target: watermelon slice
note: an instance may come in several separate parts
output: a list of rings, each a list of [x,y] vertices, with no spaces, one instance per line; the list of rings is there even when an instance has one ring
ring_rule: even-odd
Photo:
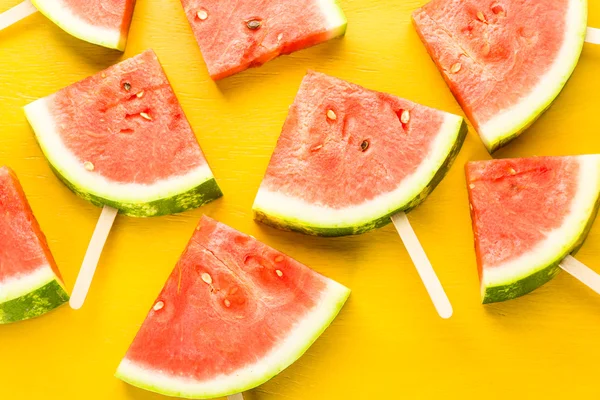
[[[133,385],[162,394],[191,398],[214,398],[244,391],[264,383],[298,359],[322,333],[337,315],[351,292],[343,286],[324,277],[289,257],[223,224],[204,216],[119,367],[115,376]]]
[[[508,300],[530,292],[552,279],[559,271],[558,264],[563,258],[577,250],[582,244],[596,216],[600,193],[600,155],[564,157],[542,157],[471,162],[466,165],[466,171],[483,303],[488,303]]]
[[[255,200],[253,209],[257,220],[276,227],[315,235],[336,236],[362,233],[389,223],[390,216],[400,211],[408,211],[420,204],[442,179],[460,150],[467,131],[464,121],[461,117],[439,111],[387,94],[376,92],[317,72],[309,72],[303,81],[294,103],[291,107],[282,132]]]
[[[52,310],[68,301],[69,297],[66,292],[63,282],[46,240],[34,216],[20,184],[14,172],[7,167],[0,167],[0,324],[4,324],[23,320],[39,316]]]
[[[153,51],[147,51],[142,54],[122,62],[94,76],[72,85],[25,107],[25,112],[40,145],[55,172],[75,193],[99,206],[108,205],[127,215],[140,217],[170,214],[197,207],[222,195],[182,109]]]
[[[32,4],[43,14],[68,33],[78,38],[94,44],[123,51],[125,48],[130,25],[135,4],[135,0],[102,0],[98,1],[82,0],[31,0]]]
[[[278,0],[247,0],[240,2],[233,2],[214,0],[181,0],[186,14],[200,48],[211,78],[218,80],[252,67],[259,66],[283,54],[288,54],[301,49],[315,45],[345,34],[347,21],[343,12],[336,0],[299,0],[282,2]]]
[[[551,104],[558,95],[571,75],[578,61],[586,35],[587,13],[587,0],[557,0],[547,1],[525,0],[434,0],[413,14],[414,23],[420,36],[456,98],[480,135],[487,149],[492,152],[509,142],[534,122]]]

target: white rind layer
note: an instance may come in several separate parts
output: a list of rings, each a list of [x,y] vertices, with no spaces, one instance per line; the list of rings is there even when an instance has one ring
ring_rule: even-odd
[[[347,24],[347,20],[343,11],[336,0],[316,0],[323,14],[326,18],[326,31],[331,32],[331,38],[333,38],[343,34],[345,32]]]
[[[530,93],[517,104],[497,115],[488,121],[480,125],[478,131],[488,150],[494,149],[498,143],[517,134],[529,126],[542,112],[548,108],[567,82],[575,68],[582,50],[586,33],[587,17],[587,0],[570,0],[569,8],[566,17],[566,30],[563,44],[553,64]]]
[[[60,282],[49,265],[46,264],[41,266],[33,272],[27,275],[8,279],[0,282],[0,303],[2,303],[21,297],[42,287],[55,280]]]
[[[482,266],[483,273],[481,285],[483,295],[486,288],[508,285],[534,274],[559,261],[562,255],[576,244],[593,215],[600,192],[600,155],[595,155],[579,156],[580,162],[580,172],[577,192],[572,202],[570,211],[560,227],[548,233],[546,239],[522,256],[498,266]]]
[[[116,373],[117,377],[133,385],[163,394],[180,397],[201,399],[225,396],[245,391],[260,385],[279,373],[298,359],[312,344],[331,323],[350,294],[350,290],[335,281],[326,280],[327,285],[319,301],[310,313],[297,323],[285,340],[275,347],[265,356],[254,363],[227,375],[219,375],[209,380],[201,382],[178,376],[171,376],[159,370],[152,370],[125,358],[120,364]]]
[[[397,209],[404,204],[408,204],[425,190],[435,175],[444,163],[457,140],[463,120],[460,116],[446,113],[444,121],[428,155],[414,173],[404,179],[396,189],[360,204],[337,209],[325,205],[313,204],[299,198],[269,190],[264,182],[260,187],[253,206],[254,210],[290,221],[294,221],[300,225],[318,228],[344,228],[358,226],[376,220]]]
[[[67,3],[61,0],[31,0],[32,4],[43,14],[66,32],[78,38],[98,45],[123,51],[125,48],[126,38],[122,38],[120,29],[115,30],[94,26],[83,20],[72,12]]]
[[[49,110],[54,94],[45,98],[40,99],[26,106],[25,111],[27,118],[32,126],[44,154],[55,169],[66,179],[81,190],[98,197],[120,202],[135,203],[145,203],[174,196],[192,189],[214,178],[208,164],[200,166],[186,174],[159,181],[150,185],[134,183],[123,183],[111,181],[97,173],[86,170],[82,162],[78,159],[68,150],[57,131],[56,124]]]

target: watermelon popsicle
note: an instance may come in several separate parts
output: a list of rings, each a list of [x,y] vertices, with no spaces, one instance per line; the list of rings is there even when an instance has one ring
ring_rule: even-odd
[[[195,399],[204,399],[228,396],[232,399],[241,399],[241,392],[255,388],[278,374],[301,357],[334,320],[349,296],[350,290],[338,283],[321,275],[288,256],[230,227],[204,216],[201,220],[173,271],[153,305],[116,372],[117,377],[135,386],[166,395]]]
[[[600,199],[600,155],[586,155],[563,157],[539,157],[469,162],[465,167],[483,304],[509,300],[531,292],[555,277],[560,267],[600,294],[600,276],[570,256],[581,247],[595,219]]]
[[[413,13],[414,25],[426,48],[455,97],[478,133],[487,149],[491,153],[513,140],[535,122],[552,103],[564,87],[577,65],[585,41],[600,44],[600,33],[598,29],[588,28],[586,37],[587,13],[587,0],[524,1],[519,0],[490,1],[486,0],[434,0]]]
[[[7,167],[0,167],[0,234],[2,238],[0,242],[0,324],[15,322],[36,317],[46,313],[67,302],[69,297],[65,289],[58,268],[49,248],[47,241],[36,219],[28,202],[22,187],[13,171]]]
[[[259,66],[281,55],[288,54],[345,35],[347,20],[337,0],[296,0],[283,2],[279,0],[247,0],[240,2],[213,0],[181,0],[185,12],[207,67],[209,74],[213,80],[219,80],[249,68]]]
[[[448,318],[452,312],[451,305],[407,219],[405,213],[417,207],[443,178],[460,150],[467,131],[463,118],[423,106],[388,94],[372,91],[321,73],[309,72],[304,79],[290,111],[253,205],[255,219],[277,228],[321,236],[338,236],[358,234],[386,225],[392,219],[440,315]]]
[[[35,133],[37,140],[53,171],[73,192],[103,209],[87,253],[71,299],[71,306],[78,309],[82,305],[107,236],[117,213],[135,217],[150,217],[177,213],[198,207],[222,195],[189,123],[154,52],[149,50],[26,106],[25,113]]]
[[[135,0],[101,0],[97,1],[81,0],[26,0],[0,15],[0,30],[12,25],[34,13],[39,11],[61,28],[71,35],[88,42],[117,50],[124,51],[135,4]]]

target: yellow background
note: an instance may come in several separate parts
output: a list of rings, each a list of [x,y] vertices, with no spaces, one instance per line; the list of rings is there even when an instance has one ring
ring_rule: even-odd
[[[159,400],[163,397],[131,387],[112,375],[203,212],[250,234],[353,289],[352,296],[336,321],[300,360],[271,381],[246,394],[248,400],[391,399],[451,399],[600,398],[599,364],[600,356],[600,298],[564,273],[531,295],[503,304],[481,306],[463,170],[464,162],[489,157],[472,128],[457,161],[437,190],[409,217],[454,305],[455,317],[443,322],[436,314],[400,240],[391,226],[357,237],[323,239],[282,232],[256,224],[251,218],[251,205],[290,104],[307,69],[314,69],[461,115],[460,110],[410,24],[410,14],[426,0],[341,0],[350,24],[346,37],[279,59],[216,84],[209,77],[178,0],[138,0],[125,58],[152,47],[160,58],[226,196],[207,206],[184,214],[152,219],[118,217],[102,258],[86,305],[78,312],[66,306],[39,319],[0,327],[0,400],[44,399]],[[36,143],[20,107],[117,62],[123,55],[71,38],[39,13],[0,34],[0,164],[8,164],[17,171],[36,215],[47,236],[68,288],[72,287],[100,210],[75,196],[54,177]],[[559,155],[600,152],[600,47],[586,45],[579,66],[556,104],[525,134],[497,156]],[[600,272],[600,226],[596,224],[578,258]],[[590,25],[600,26],[600,1],[590,0]],[[0,0],[0,11],[15,5],[17,0]]]

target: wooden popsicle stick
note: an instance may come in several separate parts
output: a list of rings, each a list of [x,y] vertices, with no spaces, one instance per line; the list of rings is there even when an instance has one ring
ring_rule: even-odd
[[[587,42],[593,44],[600,44],[600,29],[594,28],[587,28],[587,34],[585,40]]]
[[[401,212],[391,217],[391,219],[405,246],[411,258],[440,317],[446,319],[451,317],[453,313],[453,308],[432,266],[404,212]]]
[[[27,17],[32,14],[38,11],[29,0],[26,0],[21,3],[6,11],[0,14],[0,31]]]
[[[226,398],[229,400],[244,400],[242,393],[236,393],[238,394],[231,395]]]
[[[565,271],[577,279],[582,283],[600,295],[600,275],[573,257],[569,255],[564,259],[563,259],[559,265],[561,269]]]
[[[108,206],[104,206],[96,226],[87,250],[69,302],[71,308],[76,309],[81,308],[86,298],[88,292],[99,260],[103,249],[117,214],[118,210]]]

